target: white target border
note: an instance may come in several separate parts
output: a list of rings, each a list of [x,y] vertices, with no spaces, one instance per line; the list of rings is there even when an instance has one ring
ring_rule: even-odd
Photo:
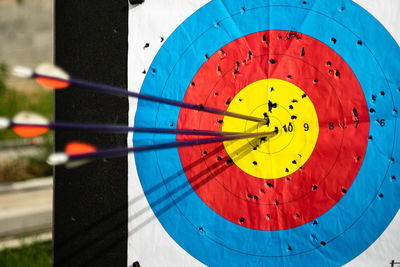
[[[160,39],[166,40],[181,23],[210,0],[147,0],[141,5],[130,5],[128,24],[128,91],[139,92],[145,77],[143,70],[148,70],[156,54],[163,44]],[[128,159],[128,232],[127,257],[128,267],[137,261],[143,266],[186,266],[205,266],[190,255],[171,238],[158,221],[147,201],[141,186],[136,167],[134,154],[129,154]],[[398,212],[394,219],[381,236],[365,251],[346,265],[346,267],[371,266],[389,266],[391,260],[400,261],[400,241],[400,212]],[[400,45],[400,27],[396,27],[397,21],[400,14],[400,0],[353,0],[369,12],[389,31],[396,41]],[[133,126],[137,105],[137,100],[132,98],[129,101],[129,125]],[[128,136],[128,146],[133,146],[132,132]],[[145,48],[146,43],[150,45]]]

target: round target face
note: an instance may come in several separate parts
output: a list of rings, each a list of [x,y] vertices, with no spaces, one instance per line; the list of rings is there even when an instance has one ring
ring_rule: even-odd
[[[276,135],[270,138],[253,138],[189,147],[137,153],[135,159],[140,181],[147,199],[159,222],[176,243],[198,260],[208,265],[226,265],[293,266],[297,264],[331,266],[342,265],[350,261],[372,244],[385,229],[399,209],[399,187],[396,175],[400,158],[397,137],[397,105],[400,99],[400,90],[395,82],[400,69],[395,60],[400,58],[400,48],[382,26],[365,11],[351,1],[332,3],[328,1],[238,1],[214,0],[195,12],[167,39],[155,58],[144,81],[140,92],[267,119],[269,123],[261,123],[147,102],[139,101],[135,118],[135,126],[149,127],[149,120],[155,127],[251,133],[277,131]],[[133,145],[151,144],[204,138],[195,136],[170,136],[138,133],[134,135]]]

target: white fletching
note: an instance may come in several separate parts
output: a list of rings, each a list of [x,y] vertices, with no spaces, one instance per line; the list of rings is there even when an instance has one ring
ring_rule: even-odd
[[[9,128],[10,124],[10,120],[6,118],[2,117],[0,117],[0,129],[5,129]]]
[[[11,72],[12,75],[21,78],[31,78],[33,75],[33,70],[29,68],[21,66],[17,66],[13,68]]]
[[[63,153],[55,153],[51,155],[50,155],[47,161],[48,164],[53,166],[62,165],[67,163],[69,158],[67,154]]]
[[[43,63],[39,65],[38,65],[36,69],[35,68],[35,73],[39,75],[49,76],[50,77],[57,78],[65,80],[69,80],[70,76],[62,69],[52,64],[48,63]]]
[[[29,124],[48,124],[49,122],[47,119],[42,116],[32,112],[22,111],[24,112],[19,112],[15,117],[14,115],[13,121],[14,123]]]

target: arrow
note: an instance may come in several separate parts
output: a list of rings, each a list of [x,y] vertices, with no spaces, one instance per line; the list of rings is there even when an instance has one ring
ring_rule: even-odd
[[[0,129],[12,129],[18,136],[27,138],[28,137],[34,137],[39,136],[47,132],[51,129],[68,130],[94,131],[105,132],[118,132],[122,133],[131,132],[154,133],[168,134],[187,135],[210,136],[220,136],[244,134],[240,132],[229,132],[215,131],[201,130],[179,129],[157,128],[133,127],[118,125],[109,125],[89,124],[77,123],[55,122],[50,122],[43,117],[32,112],[19,112],[12,120],[0,117]]]
[[[276,136],[277,131],[272,132],[267,132],[231,135],[227,136],[180,141],[150,145],[139,146],[128,148],[118,148],[103,150],[98,150],[93,146],[83,143],[73,142],[67,145],[65,152],[51,154],[47,162],[51,165],[65,165],[70,168],[76,167],[86,163],[92,159],[101,158],[122,156],[134,152],[141,152],[151,150],[155,150],[179,147],[193,146],[234,140],[250,138],[271,137]]]
[[[232,117],[240,119],[253,121],[257,122],[268,123],[270,119],[259,118],[218,109],[205,106],[201,104],[195,104],[179,101],[154,96],[126,90],[120,88],[97,83],[71,78],[69,74],[64,70],[51,64],[45,63],[40,65],[34,70],[25,67],[19,66],[13,68],[12,73],[15,76],[22,78],[28,78],[35,79],[38,83],[47,88],[54,89],[63,89],[73,85],[83,87],[90,90],[120,96],[137,98],[179,107],[215,114]]]

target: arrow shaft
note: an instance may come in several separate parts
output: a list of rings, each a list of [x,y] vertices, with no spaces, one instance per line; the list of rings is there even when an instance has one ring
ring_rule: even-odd
[[[75,123],[55,122],[51,122],[47,124],[23,123],[11,122],[9,128],[16,127],[34,127],[54,129],[71,130],[84,130],[91,131],[114,132],[131,132],[154,133],[170,134],[187,135],[212,136],[221,136],[243,134],[239,132],[229,132],[215,131],[201,130],[179,129],[154,128],[138,127],[134,127],[114,125],[103,125],[89,124]]]
[[[241,134],[219,137],[208,138],[192,140],[183,141],[179,141],[167,143],[140,146],[128,148],[120,148],[105,150],[89,153],[74,155],[69,156],[69,161],[74,161],[78,160],[99,158],[110,157],[114,157],[128,154],[134,152],[139,152],[151,150],[157,150],[178,147],[194,146],[198,145],[214,143],[226,141],[242,139],[251,138],[256,138],[268,136],[272,136],[276,135],[276,132],[262,132],[264,133]]]
[[[133,97],[146,100],[165,104],[199,111],[203,111],[209,113],[221,115],[247,120],[266,123],[268,121],[263,118],[259,118],[218,109],[190,103],[168,99],[160,97],[144,94],[126,90],[120,88],[97,83],[76,79],[71,78],[69,79],[65,79],[48,76],[36,73],[32,73],[34,78],[40,77],[43,78],[56,80],[58,81],[67,82],[71,85],[79,86],[105,93],[120,96],[129,97]]]

